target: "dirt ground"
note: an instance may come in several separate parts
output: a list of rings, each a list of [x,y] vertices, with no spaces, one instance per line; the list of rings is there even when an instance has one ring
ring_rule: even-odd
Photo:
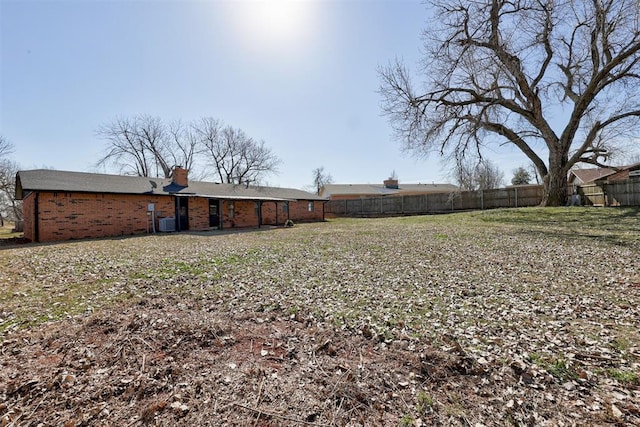
[[[30,426],[251,425],[262,426],[303,425],[402,425],[406,426],[449,425],[472,426],[509,425],[640,425],[640,409],[637,404],[638,387],[610,392],[619,394],[616,402],[599,399],[597,390],[614,386],[581,378],[563,384],[533,364],[481,364],[466,355],[453,338],[445,347],[436,348],[408,337],[387,342],[365,329],[357,333],[333,329],[299,313],[261,312],[236,315],[219,311],[215,303],[190,302],[168,296],[146,300],[73,320],[46,324],[35,330],[16,333],[2,343],[0,354],[0,426]]]
[[[575,208],[555,211],[528,209],[429,217],[334,221],[251,233],[180,233],[0,248],[0,427],[31,426],[474,426],[640,426],[640,211]]]

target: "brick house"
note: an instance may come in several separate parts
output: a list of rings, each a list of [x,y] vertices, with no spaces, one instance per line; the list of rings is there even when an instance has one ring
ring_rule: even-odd
[[[284,188],[233,185],[208,182],[189,182],[187,170],[175,167],[172,178],[155,178],[47,170],[34,170],[18,171],[16,178],[16,198],[23,200],[24,220],[24,236],[32,242],[42,242],[139,234],[157,231],[173,231],[221,229],[282,225],[289,219],[296,222],[324,221],[324,203],[326,199],[301,190]]]

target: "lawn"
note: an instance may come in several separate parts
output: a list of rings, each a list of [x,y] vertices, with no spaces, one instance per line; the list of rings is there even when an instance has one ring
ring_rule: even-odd
[[[46,424],[211,425],[229,424],[282,425],[609,425],[640,423],[640,211],[632,209],[578,208],[530,208],[429,216],[377,219],[346,219],[250,232],[173,234],[21,246],[0,251],[0,403],[0,424],[28,425],[38,419]]]
[[[0,243],[2,243],[1,241],[9,239],[15,239],[20,238],[24,235],[23,234],[22,232],[14,232],[13,230],[14,228],[13,223],[7,222],[5,220],[4,226],[0,227]]]

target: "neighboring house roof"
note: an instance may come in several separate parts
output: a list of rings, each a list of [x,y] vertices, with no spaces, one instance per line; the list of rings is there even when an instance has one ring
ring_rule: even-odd
[[[179,195],[241,200],[272,200],[276,201],[295,200],[317,200],[321,201],[325,199],[314,194],[301,190],[286,188],[236,185],[232,184],[220,184],[209,182],[191,181],[187,187],[178,186],[169,178],[156,178],[88,173],[41,169],[35,170],[19,171],[16,177],[16,198],[21,199],[30,191],[78,192],[91,193],[132,194]]]
[[[451,184],[399,184],[397,188],[389,188],[384,185],[364,184],[326,184],[320,193],[325,197],[351,195],[357,195],[366,196],[373,195],[377,196],[409,194],[434,193],[440,193],[457,191],[460,188]]]
[[[605,179],[614,179],[613,175],[616,175],[616,178],[620,179],[619,174],[623,173],[627,178],[629,174],[627,172],[640,169],[640,162],[625,166],[618,166],[606,168],[570,169],[568,180],[570,184],[586,184]]]
[[[590,168],[586,169],[573,169],[569,171],[569,183],[582,184],[593,182],[597,180],[605,178],[610,175],[616,172],[616,170],[612,168]]]

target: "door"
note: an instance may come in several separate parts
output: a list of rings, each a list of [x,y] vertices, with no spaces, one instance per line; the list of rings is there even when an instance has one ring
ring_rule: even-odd
[[[182,197],[177,197],[176,200],[177,224],[177,231],[185,231],[189,229],[188,214],[188,198]]]
[[[220,227],[219,204],[219,200],[209,199],[209,228],[216,228]]]

